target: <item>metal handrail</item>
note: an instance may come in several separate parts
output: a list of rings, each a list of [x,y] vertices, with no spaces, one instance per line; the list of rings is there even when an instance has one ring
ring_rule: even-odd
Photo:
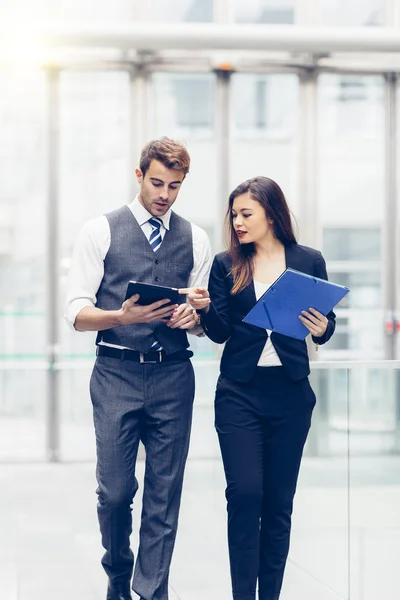
[[[78,24],[74,26],[58,24],[48,25],[37,25],[33,24],[13,26],[9,23],[1,23],[0,28],[0,42],[13,44],[19,39],[24,41],[24,48],[30,42],[43,44],[48,47],[113,48],[123,50],[151,51],[166,50],[267,50],[316,53],[343,52],[398,52],[400,48],[400,40],[399,29],[392,27],[307,27],[295,25],[241,24],[195,23],[182,23],[168,24],[167,28],[164,23],[135,22],[129,23],[96,25]]]
[[[50,369],[58,371],[76,369],[86,369],[91,367],[94,361],[95,357],[93,354],[93,358],[58,361],[54,363],[44,360],[29,360],[24,359],[18,360],[9,360],[5,359],[0,362],[0,370],[42,370],[46,371]],[[310,361],[311,370],[320,370],[327,369],[331,370],[348,369],[387,369],[389,370],[400,369],[400,360],[336,360],[334,361]],[[192,361],[194,366],[218,366],[220,360],[214,359],[197,360]]]

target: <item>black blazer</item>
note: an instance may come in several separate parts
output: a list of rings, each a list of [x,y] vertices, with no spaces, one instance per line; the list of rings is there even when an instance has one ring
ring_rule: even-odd
[[[207,336],[216,343],[226,343],[221,361],[221,373],[236,381],[247,382],[253,378],[260,355],[268,337],[267,331],[245,323],[241,320],[256,303],[255,291],[253,281],[240,292],[234,295],[230,293],[233,286],[233,279],[230,273],[232,265],[231,257],[226,251],[215,256],[210,274],[209,287],[211,302],[208,313],[201,313],[201,323]],[[271,340],[285,370],[292,380],[299,380],[308,376],[310,369],[306,342],[277,333],[271,332]],[[285,248],[286,266],[323,279],[328,279],[325,262],[320,252],[311,248],[297,244],[291,244]],[[313,338],[314,342],[320,345],[330,340],[335,328],[335,315],[332,311],[327,315],[328,325],[325,334],[319,338]]]

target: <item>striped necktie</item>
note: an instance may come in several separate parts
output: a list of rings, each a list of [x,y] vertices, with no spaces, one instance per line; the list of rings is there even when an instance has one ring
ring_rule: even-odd
[[[152,228],[152,231],[149,240],[150,245],[155,253],[160,247],[162,243],[162,239],[160,229],[162,224],[162,220],[156,217],[151,217],[148,221]],[[153,351],[159,351],[163,349],[161,345],[157,340],[152,344],[151,349]]]
[[[162,220],[156,217],[151,217],[148,221],[152,228],[152,231],[149,240],[149,242],[154,252],[158,250],[162,243],[161,231],[160,230],[162,224]]]

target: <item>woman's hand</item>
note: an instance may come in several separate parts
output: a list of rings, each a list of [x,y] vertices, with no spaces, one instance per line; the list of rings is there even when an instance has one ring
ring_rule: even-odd
[[[204,312],[208,312],[210,303],[210,298],[209,293],[207,289],[198,287],[199,288],[188,288],[186,292],[188,296],[188,300],[191,306],[196,310],[203,310]]]
[[[322,337],[326,331],[328,323],[328,319],[322,314],[314,308],[310,308],[309,312],[303,311],[299,318],[301,321],[307,328],[314,337]]]

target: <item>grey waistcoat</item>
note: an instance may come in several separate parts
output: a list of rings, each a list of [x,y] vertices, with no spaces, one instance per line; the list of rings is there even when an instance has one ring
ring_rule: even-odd
[[[146,237],[128,206],[123,207],[105,215],[109,223],[111,236],[110,247],[104,261],[104,276],[97,294],[96,307],[106,310],[118,310],[124,302],[128,281],[134,280],[180,288],[187,287],[190,273],[194,264],[191,224],[172,211],[170,221],[170,229],[166,231],[161,247],[154,253]],[[144,323],[122,326],[98,332],[96,343],[102,340],[109,343],[124,346],[145,353],[149,351],[156,338],[168,354],[187,348],[189,344],[185,330],[167,328],[165,323],[158,321],[153,323]]]

